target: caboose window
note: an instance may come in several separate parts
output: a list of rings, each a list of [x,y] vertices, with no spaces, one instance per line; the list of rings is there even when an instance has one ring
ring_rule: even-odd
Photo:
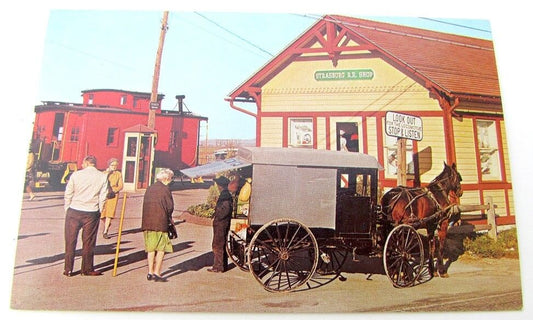
[[[117,137],[118,129],[119,128],[108,128],[107,139],[107,143],[106,141],[107,146],[110,146],[117,145],[118,141]]]
[[[79,141],[79,127],[72,127],[71,130],[70,137],[70,141],[73,142]]]
[[[127,102],[127,97],[126,95],[122,95],[120,101],[120,105],[125,105]]]

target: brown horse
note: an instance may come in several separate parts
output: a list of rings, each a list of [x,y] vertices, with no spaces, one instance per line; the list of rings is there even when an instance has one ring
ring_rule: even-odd
[[[444,162],[444,168],[442,172],[428,184],[427,188],[412,188],[401,186],[396,187],[388,191],[382,198],[381,203],[384,213],[391,217],[396,224],[407,224],[412,226],[416,229],[424,227],[427,231],[430,247],[429,272],[435,276],[448,277],[443,262],[444,243],[447,233],[448,224],[457,220],[459,216],[459,213],[455,206],[458,197],[462,196],[461,180],[461,176],[457,170],[455,163],[449,166]],[[434,234],[437,229],[438,243],[435,242]],[[434,264],[435,252],[436,254],[436,267]]]

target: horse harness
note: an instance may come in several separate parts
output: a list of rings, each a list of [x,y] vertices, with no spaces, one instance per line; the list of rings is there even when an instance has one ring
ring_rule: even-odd
[[[416,228],[427,225],[427,223],[433,220],[437,223],[437,226],[440,230],[441,223],[447,219],[451,219],[454,215],[458,213],[456,204],[450,204],[443,208],[436,199],[432,191],[427,188],[410,188],[403,186],[398,186],[402,191],[394,196],[389,207],[393,208],[400,198],[402,194],[406,194],[408,198],[409,202],[405,205],[404,210],[409,210],[409,217],[407,222]],[[426,196],[433,202],[437,210],[431,215],[422,219],[421,219],[413,212],[413,203],[420,198]],[[421,193],[414,195],[415,191],[421,191]]]

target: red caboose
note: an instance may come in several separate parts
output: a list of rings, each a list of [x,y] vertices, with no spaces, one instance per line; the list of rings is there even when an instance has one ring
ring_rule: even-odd
[[[69,173],[80,167],[82,159],[89,154],[95,155],[98,160],[97,169],[105,170],[107,159],[118,158],[122,168],[126,190],[144,189],[148,186],[155,170],[165,167],[177,170],[197,165],[200,134],[200,123],[209,119],[183,110],[183,96],[175,96],[178,100],[178,110],[167,110],[155,109],[155,125],[153,129],[146,126],[151,108],[150,93],[108,89],[82,90],[82,104],[48,101],[35,107],[36,114],[31,148],[37,155],[38,187],[49,185],[55,189],[63,187]],[[158,106],[165,96],[158,94]]]

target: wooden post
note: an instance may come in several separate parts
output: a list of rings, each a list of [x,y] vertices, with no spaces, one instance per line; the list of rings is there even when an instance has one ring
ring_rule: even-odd
[[[123,223],[125,210],[126,205],[127,193],[124,193],[122,206],[120,220],[118,231],[118,235],[116,249],[113,271],[112,276],[115,277],[117,269],[119,252],[120,246],[121,236]]]
[[[497,237],[497,227],[496,222],[495,205],[494,205],[492,197],[488,196],[487,199],[488,205],[488,209],[486,213],[487,217],[487,222],[491,227],[488,232],[488,236],[496,241]]]
[[[403,185],[401,186],[406,186],[407,182],[407,174],[406,151],[406,139],[404,138],[398,138],[397,141],[397,162],[398,160],[397,167],[397,184],[398,186]]]

